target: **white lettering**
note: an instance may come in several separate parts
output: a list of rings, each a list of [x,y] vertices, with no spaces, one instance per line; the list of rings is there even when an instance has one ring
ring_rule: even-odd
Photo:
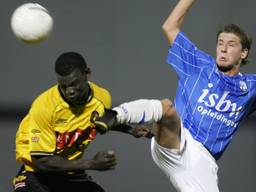
[[[227,95],[230,93],[225,91],[221,98],[217,104],[216,107],[215,107],[217,111],[224,112],[228,111],[231,106],[231,101],[229,100],[225,100],[227,96]],[[224,108],[223,106],[224,104]]]
[[[203,92],[201,96],[199,97],[198,102],[200,103],[204,103],[205,101],[204,100],[207,95],[209,92],[209,90],[207,89],[203,89],[202,92]]]
[[[222,114],[220,113],[211,111],[211,109],[207,110],[209,109],[205,108],[201,105],[197,107],[197,111],[201,113],[201,115],[205,115],[213,118],[219,121],[220,121],[228,126],[230,126],[236,128],[237,124],[234,121],[227,118]]]
[[[209,97],[209,102],[211,103],[205,102],[206,106],[211,107],[215,106],[215,99],[218,99],[220,97],[216,94],[210,94]]]
[[[210,94],[210,93],[209,89],[202,89],[202,93],[198,100],[198,103],[203,103],[208,107],[215,107],[216,110],[220,112],[226,112],[230,110],[231,110],[229,117],[231,117],[235,115],[235,119],[237,118],[242,109],[242,106],[238,107],[236,103],[232,103],[230,99],[229,101],[227,98],[230,92],[226,91],[224,91],[223,95],[220,97],[218,94],[214,93]],[[203,115],[207,113],[204,109],[201,109]],[[209,88],[213,87],[211,83],[209,83],[208,86]]]

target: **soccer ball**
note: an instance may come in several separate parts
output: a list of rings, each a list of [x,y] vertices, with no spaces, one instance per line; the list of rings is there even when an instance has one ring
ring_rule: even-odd
[[[40,5],[36,3],[25,3],[17,8],[13,13],[11,19],[11,27],[16,37],[26,43],[33,44],[39,43],[48,38],[49,35],[52,30],[53,26],[53,20],[47,9]]]

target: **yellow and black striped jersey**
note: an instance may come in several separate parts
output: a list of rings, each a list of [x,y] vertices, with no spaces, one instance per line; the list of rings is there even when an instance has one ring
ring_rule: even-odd
[[[111,108],[111,97],[109,93],[106,89],[102,88],[91,82],[89,82],[91,90],[91,94],[86,105],[77,107],[72,107],[61,97],[57,84],[44,92],[38,97],[34,101],[28,113],[22,121],[16,135],[16,160],[24,164],[27,171],[34,171],[31,165],[31,155],[39,155],[41,156],[58,154],[70,160],[81,158],[87,145],[95,138],[97,132],[93,123],[90,122],[91,116],[95,110],[100,116],[104,113],[104,108]],[[82,135],[82,144],[76,147],[76,142]]]

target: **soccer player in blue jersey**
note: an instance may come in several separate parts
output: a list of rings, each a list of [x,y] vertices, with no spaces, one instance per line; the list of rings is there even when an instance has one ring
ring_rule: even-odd
[[[117,121],[120,123],[142,123],[157,122],[156,132],[151,141],[151,150],[153,159],[162,171],[167,175],[171,182],[178,191],[185,192],[218,192],[218,179],[217,175],[218,167],[216,162],[221,156],[229,144],[241,121],[254,111],[256,106],[256,75],[252,74],[243,74],[239,72],[241,65],[245,64],[251,47],[251,40],[242,29],[236,25],[232,24],[225,26],[219,31],[217,35],[216,58],[197,48],[180,29],[185,16],[195,0],[179,0],[176,6],[164,23],[162,27],[171,45],[168,53],[167,62],[175,71],[178,77],[178,86],[175,100],[173,105],[168,99],[160,100],[138,100],[122,104],[114,109],[117,113]]]

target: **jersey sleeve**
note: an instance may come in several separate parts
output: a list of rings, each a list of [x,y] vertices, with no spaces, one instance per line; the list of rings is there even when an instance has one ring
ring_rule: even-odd
[[[254,74],[249,74],[251,75],[246,75],[248,76],[247,79],[249,89],[247,89],[251,91],[249,92],[253,95],[252,99],[253,98],[249,105],[247,106],[249,107],[245,107],[248,109],[248,115],[252,114],[253,112],[255,115],[256,107],[256,75]]]
[[[51,127],[51,115],[49,111],[45,107],[41,108],[38,104],[33,104],[28,114],[24,117],[19,126],[18,130],[16,134],[16,158],[17,162],[23,163],[27,166],[31,165],[31,156],[36,155],[53,155],[54,149],[55,151],[56,141],[55,134]],[[31,168],[26,168],[29,170],[34,170]]]
[[[29,121],[28,128],[30,132],[29,133],[30,145],[31,149],[30,154],[33,155],[52,155],[55,150],[56,144],[56,138],[54,130],[52,127],[52,122],[51,124],[52,117],[52,113],[46,108],[48,107],[38,106],[34,105],[30,111],[29,116]]]
[[[167,63],[173,67],[178,77],[179,78],[180,78],[192,75],[196,75],[200,70],[203,67],[210,64],[214,64],[215,62],[213,57],[205,53],[201,50],[196,47],[194,43],[189,40],[183,32],[180,32],[177,36],[175,40],[169,49],[167,57]]]
[[[256,109],[256,98],[254,98],[254,100],[251,105],[249,109],[249,110],[248,114],[251,115],[249,114],[255,113]],[[256,90],[255,91],[256,93]]]
[[[89,82],[90,85],[94,93],[94,97],[98,100],[103,104],[104,108],[109,109],[110,109],[112,104],[112,100],[110,92],[106,89],[102,87],[98,86],[95,84],[91,82]]]
[[[109,92],[110,91],[106,91],[108,90],[102,88],[102,95],[101,93],[102,97],[102,101],[104,105],[104,106],[106,109],[110,109],[112,104],[112,101],[111,96]]]

